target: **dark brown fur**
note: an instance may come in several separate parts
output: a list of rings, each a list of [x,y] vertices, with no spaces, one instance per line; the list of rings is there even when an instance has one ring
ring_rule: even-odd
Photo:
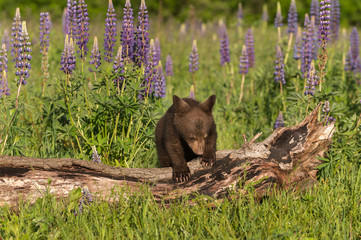
[[[212,115],[212,111],[216,98],[214,94],[202,103],[190,98],[185,98],[181,99],[174,95],[173,98],[173,104],[159,121],[157,125],[155,134],[156,138],[156,145],[159,161],[162,167],[173,167],[173,178],[177,181],[186,181],[190,176],[190,171],[187,165],[187,162],[199,156],[202,156],[202,164],[208,166],[212,166],[216,158],[216,141],[217,137],[216,126]]]

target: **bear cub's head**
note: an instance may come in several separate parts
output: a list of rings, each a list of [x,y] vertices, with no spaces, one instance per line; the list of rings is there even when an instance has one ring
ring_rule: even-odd
[[[187,143],[192,150],[196,155],[203,155],[207,138],[211,130],[215,128],[215,125],[212,114],[212,110],[216,100],[216,96],[214,95],[210,96],[208,99],[201,103],[193,99],[189,98],[184,98],[182,99],[175,95],[173,97],[173,105],[175,109],[174,120],[174,124],[177,131],[180,135]]]

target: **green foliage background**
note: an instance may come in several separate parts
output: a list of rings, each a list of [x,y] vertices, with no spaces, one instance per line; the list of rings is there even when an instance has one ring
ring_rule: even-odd
[[[156,0],[145,0],[150,13],[154,15],[161,13],[163,17],[168,18],[173,17],[180,21],[185,21],[191,13],[193,8],[196,15],[200,20],[206,22],[220,17],[229,16],[236,14],[239,2],[241,2],[244,9],[246,22],[250,24],[259,20],[262,12],[263,4],[267,4],[269,10],[270,22],[272,22],[277,8],[271,6],[276,6],[277,0],[229,0],[225,1],[221,0]],[[23,14],[28,17],[38,16],[40,11],[49,11],[54,19],[61,20],[61,15],[63,10],[66,5],[66,0],[18,0],[14,1],[0,0],[0,7],[2,14],[8,17],[13,16],[16,8],[27,9]],[[361,1],[357,0],[340,0],[342,25],[348,24],[356,26],[360,25],[359,17],[361,13]],[[90,17],[101,14],[105,15],[108,4],[108,0],[85,0],[89,7]],[[304,14],[309,12],[310,4],[311,0],[297,1],[297,7],[299,16],[304,16]],[[286,14],[289,8],[291,0],[278,0],[281,3],[284,20],[286,20]],[[114,0],[113,3],[118,13],[121,12],[126,0]],[[134,9],[138,9],[141,0],[131,0]]]

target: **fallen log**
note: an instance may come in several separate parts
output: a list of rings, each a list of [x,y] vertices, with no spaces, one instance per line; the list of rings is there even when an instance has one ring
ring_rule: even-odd
[[[316,182],[316,167],[323,162],[319,159],[329,147],[334,130],[333,123],[327,125],[317,120],[319,104],[308,117],[296,126],[276,129],[271,135],[262,142],[256,143],[257,135],[253,140],[236,150],[221,150],[217,152],[217,159],[215,165],[211,168],[203,168],[198,158],[188,163],[192,175],[189,181],[182,183],[177,183],[172,180],[172,168],[136,168],[130,169],[118,168],[94,162],[75,159],[37,159],[39,158],[0,156],[0,206],[7,204],[11,206],[16,206],[20,199],[33,202],[48,191],[58,197],[66,197],[75,188],[86,186],[90,192],[99,196],[105,197],[110,195],[114,186],[127,186],[132,191],[137,191],[144,184],[148,184],[155,198],[172,199],[177,198],[184,194],[202,194],[218,198],[226,197],[230,190],[238,190],[242,195],[249,184],[254,184],[254,192],[261,197],[267,194],[272,189],[280,189],[301,188],[307,184]]]

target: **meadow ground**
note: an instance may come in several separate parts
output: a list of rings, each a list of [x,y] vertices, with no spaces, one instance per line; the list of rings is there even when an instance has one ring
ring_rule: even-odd
[[[263,131],[261,139],[267,137],[273,130],[277,115],[282,111],[285,125],[290,126],[300,122],[319,101],[330,101],[330,113],[336,120],[336,130],[331,147],[324,158],[318,174],[319,184],[305,192],[283,192],[272,195],[259,202],[254,199],[251,186],[248,195],[220,201],[199,195],[191,206],[187,198],[169,205],[156,203],[146,187],[143,192],[124,198],[124,189],[115,189],[114,193],[120,200],[116,203],[99,202],[96,198],[79,212],[80,189],[74,190],[67,199],[58,200],[48,193],[31,206],[21,202],[19,209],[0,208],[0,236],[6,239],[46,239],[50,238],[87,239],[111,238],[142,239],[240,239],[361,239],[361,223],[360,114],[361,110],[359,76],[344,70],[352,27],[347,28],[336,41],[328,45],[326,72],[321,91],[317,85],[314,96],[304,95],[305,80],[298,68],[298,61],[293,59],[293,46],[284,69],[286,83],[280,93],[280,84],[274,81],[274,67],[276,58],[277,30],[272,26],[265,26],[263,22],[258,22],[251,26],[253,31],[255,51],[255,64],[245,76],[244,95],[239,103],[242,76],[239,72],[239,60],[248,26],[239,27],[236,20],[227,22],[230,54],[230,63],[220,66],[220,51],[219,24],[214,22],[201,25],[180,25],[172,21],[162,24],[156,33],[155,22],[151,27],[150,38],[159,38],[163,67],[167,54],[172,55],[174,76],[166,76],[167,95],[161,99],[152,97],[139,101],[138,97],[144,69],[126,64],[125,74],[113,74],[113,63],[103,62],[99,71],[89,73],[89,55],[83,64],[78,56],[75,70],[71,77],[60,71],[60,60],[64,45],[64,36],[60,21],[54,21],[50,35],[48,78],[43,89],[44,74],[41,70],[41,55],[39,51],[38,22],[33,18],[27,24],[32,44],[32,66],[27,85],[22,86],[18,109],[15,104],[18,87],[13,63],[9,54],[8,80],[11,95],[0,98],[0,126],[1,152],[5,155],[19,155],[43,158],[68,157],[91,160],[92,146],[96,147],[103,163],[121,167],[158,167],[154,141],[154,130],[156,122],[170,105],[173,94],[183,97],[188,96],[194,75],[188,71],[188,63],[193,40],[197,40],[199,59],[199,70],[194,74],[197,100],[203,100],[214,93],[217,97],[214,114],[218,132],[217,149],[236,149],[243,144],[243,133],[248,139]],[[93,38],[97,33],[101,47],[103,38],[103,19],[90,21],[90,41],[87,48],[92,49]],[[279,43],[286,56],[289,35],[286,27],[282,27],[282,38]],[[119,89],[112,81],[120,76],[126,78],[125,88]],[[315,60],[317,71],[321,60]],[[118,32],[116,48],[120,45]]]

